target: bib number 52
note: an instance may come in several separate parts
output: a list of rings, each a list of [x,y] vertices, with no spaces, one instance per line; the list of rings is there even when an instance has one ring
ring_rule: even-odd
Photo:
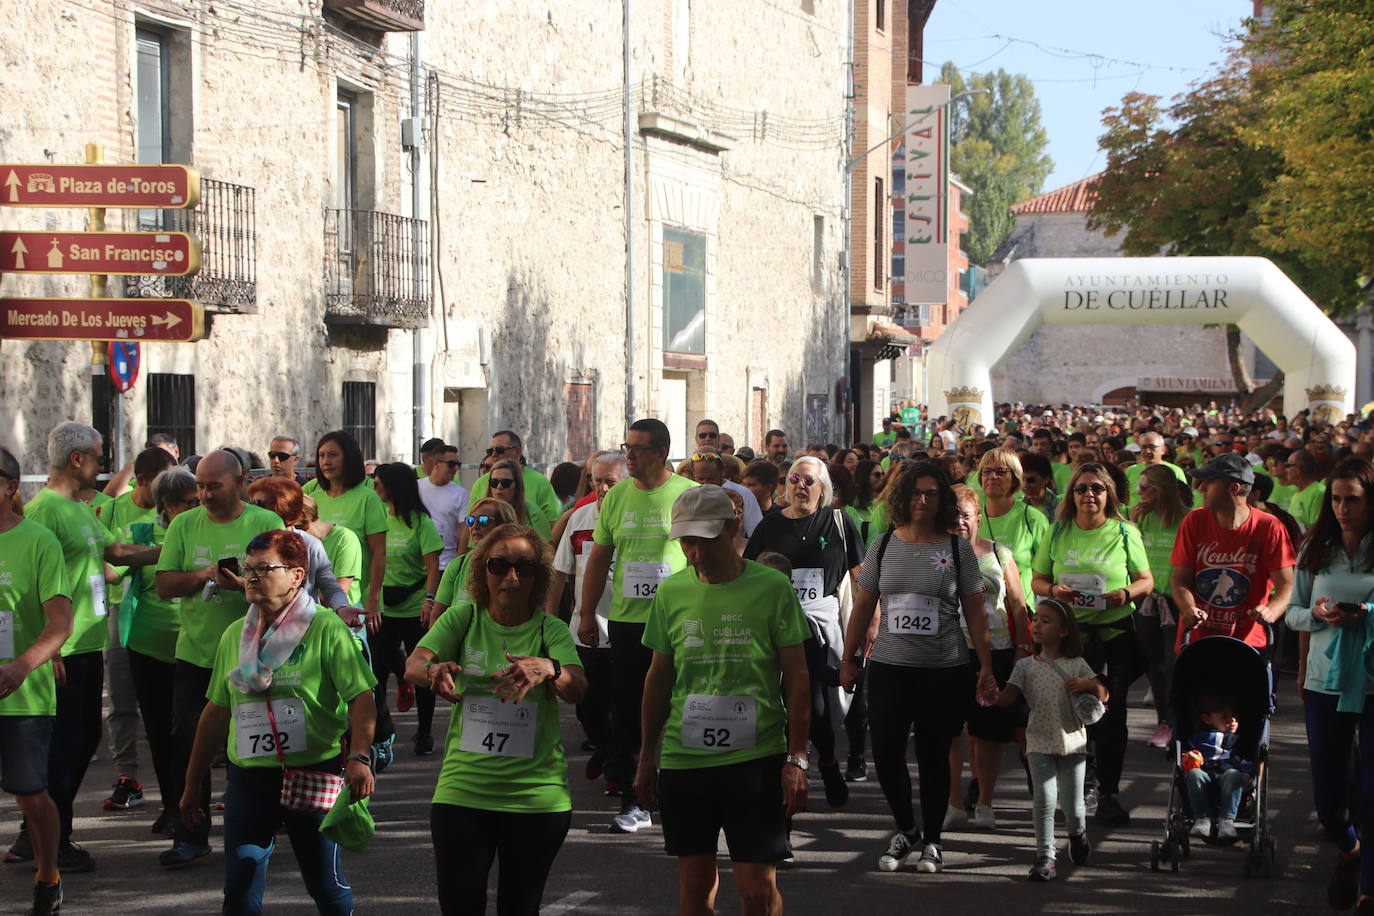
[[[716,748],[731,748],[731,730],[728,728],[714,728],[708,727],[703,729],[702,736],[702,744],[707,747]]]

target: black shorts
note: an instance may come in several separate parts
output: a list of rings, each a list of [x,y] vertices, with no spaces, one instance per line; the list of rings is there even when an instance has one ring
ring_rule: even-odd
[[[778,754],[740,763],[694,769],[660,771],[658,779],[659,806],[666,853],[675,856],[716,854],[719,835],[723,829],[732,861],[748,863],[774,863],[790,855],[783,803],[781,772],[785,755]]]
[[[1006,707],[984,707],[975,700],[969,706],[967,725],[968,732],[971,737],[998,743],[1007,743],[1015,740],[1015,730],[1026,725],[1027,709],[1024,698],[1020,698],[1016,703]],[[1005,687],[1014,666],[1014,648],[991,650],[991,657],[993,672],[999,689]],[[974,655],[974,665],[978,664]]]

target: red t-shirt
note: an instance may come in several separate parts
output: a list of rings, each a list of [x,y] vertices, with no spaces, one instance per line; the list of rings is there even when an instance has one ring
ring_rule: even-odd
[[[1245,613],[1265,603],[1270,593],[1269,573],[1295,564],[1294,549],[1283,526],[1274,516],[1252,507],[1245,523],[1235,530],[1221,529],[1210,510],[1199,508],[1188,512],[1178,530],[1171,556],[1171,564],[1194,570],[1193,593],[1198,606],[1208,618],[1196,628],[1194,638],[1216,635],[1232,636],[1256,647],[1265,647],[1265,629]],[[1181,646],[1183,627],[1180,621],[1177,643]]]

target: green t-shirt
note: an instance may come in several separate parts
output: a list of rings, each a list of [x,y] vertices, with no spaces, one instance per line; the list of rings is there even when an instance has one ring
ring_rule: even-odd
[[[272,511],[245,502],[237,519],[223,524],[211,520],[204,507],[196,507],[177,515],[168,526],[157,571],[192,571],[216,564],[220,559],[235,558],[242,565],[248,543],[260,532],[283,528],[281,518]],[[243,592],[221,589],[207,601],[203,585],[180,599],[181,625],[174,657],[202,668],[212,668],[221,636],[232,623],[245,615],[248,605]]]
[[[1154,590],[1167,595],[1171,595],[1171,581],[1172,573],[1171,554],[1179,526],[1166,527],[1154,512],[1147,512],[1141,516],[1137,522],[1143,545],[1154,580]]]
[[[272,683],[266,694],[243,693],[228,679],[229,672],[239,666],[239,645],[244,622],[229,626],[221,635],[214,656],[213,671],[205,697],[212,703],[231,710],[227,750],[229,760],[239,767],[280,768],[283,764],[276,752],[265,701],[270,698],[278,732],[289,736],[283,749],[285,765],[299,767],[339,759],[341,737],[348,728],[348,702],[376,686],[376,680],[359,647],[343,621],[331,610],[318,605],[306,631],[288,660],[273,672]]]
[[[1073,469],[1071,465],[1052,461],[1051,466],[1055,492],[1062,498],[1066,496],[1070,480],[1072,479]]]
[[[627,478],[610,489],[603,498],[593,535],[596,544],[614,547],[613,595],[608,619],[614,621],[643,622],[647,619],[656,589],[668,576],[684,568],[686,560],[677,541],[668,539],[672,506],[681,493],[696,485],[693,480],[671,473],[666,482],[651,490],[640,489],[635,479]]]
[[[1268,502],[1291,513],[1290,507],[1292,499],[1297,493],[1297,488],[1294,486],[1275,483],[1271,496]]]
[[[128,624],[127,648],[169,664],[175,662],[175,651],[180,629],[181,598],[163,599],[158,597],[156,590],[156,576],[154,568],[144,568],[135,571],[128,579],[130,589],[136,589],[131,620]],[[167,527],[156,521],[152,529],[152,542],[160,546],[165,545]]]
[[[145,509],[136,505],[132,498],[132,490],[121,494],[99,510],[97,517],[118,542],[139,543],[135,535],[133,525],[138,524],[153,525],[156,520],[156,510],[153,506]],[[107,587],[107,599],[111,607],[121,602],[132,577],[137,574],[138,567],[114,566],[123,578],[118,582]]]
[[[58,596],[70,597],[62,547],[54,533],[30,518],[23,518],[13,528],[0,534],[0,664],[7,663],[20,656],[35,642],[48,622],[42,603]],[[29,674],[14,693],[0,700],[0,716],[54,716],[56,712],[54,675],[52,664],[43,664]]]
[[[25,506],[25,516],[47,528],[55,535],[62,549],[65,577],[62,593],[72,598],[74,630],[62,647],[62,657],[106,649],[108,641],[106,585],[104,575],[104,549],[115,540],[86,503],[69,499],[49,488],[44,488]]]
[[[467,575],[468,562],[471,556],[470,552],[455,557],[445,568],[436,591],[435,603],[446,608],[468,600]]]
[[[371,478],[367,478],[364,482],[338,497],[328,496],[318,479],[312,480],[305,486],[304,491],[317,501],[319,519],[329,523],[346,527],[356,535],[360,543],[362,554],[361,572],[359,578],[359,594],[365,600],[368,590],[368,582],[370,574],[371,553],[367,539],[369,535],[386,533],[388,529],[387,508],[373,488]]]
[[[526,501],[529,505],[530,524],[548,540],[551,536],[547,531],[551,520],[557,520],[562,514],[562,506],[548,479],[532,468],[524,467],[522,474]],[[489,474],[484,474],[475,481],[469,495],[469,507],[488,495]],[[543,517],[536,522],[536,515]]]
[[[1130,505],[1137,501],[1139,497],[1138,493],[1139,481],[1145,469],[1151,465],[1138,462],[1127,467],[1124,472],[1128,483],[1127,492],[1122,500],[1124,504]],[[1167,461],[1160,463],[1173,471],[1175,478],[1186,485],[1189,483],[1187,476],[1183,469]]]
[[[519,705],[501,702],[494,697],[495,681],[489,676],[510,665],[505,655],[554,657],[562,666],[581,665],[567,624],[536,609],[525,623],[512,627],[501,626],[485,611],[464,600],[441,616],[418,645],[433,652],[440,662],[461,661],[464,669],[455,679],[455,691],[464,701],[453,705],[442,767],[432,802],[500,812],[527,813],[552,813],[572,810],[560,730],[558,701],[550,684],[537,685]]]
[[[353,577],[347,592],[347,598],[350,606],[361,607],[362,593],[361,585],[363,548],[357,535],[350,529],[343,525],[335,524],[327,535],[322,541],[326,554],[329,558],[336,578]]]
[[[102,491],[95,491],[88,503],[94,512],[99,513],[103,508],[112,503],[114,498],[110,496]]]
[[[1093,587],[1077,589],[1101,594],[1128,587],[1133,574],[1148,571],[1149,564],[1139,529],[1129,522],[1108,519],[1102,526],[1092,530],[1083,530],[1073,523],[1053,525],[1049,534],[1040,544],[1033,560],[1033,572],[1049,576],[1054,583],[1073,585],[1065,577],[1093,577]],[[1102,609],[1074,608],[1079,623],[1097,625],[1115,622],[1129,616],[1135,610],[1130,602],[1122,606]]]
[[[420,616],[426,593],[424,587],[427,575],[424,556],[431,553],[436,555],[443,550],[443,542],[430,516],[425,513],[415,513],[415,526],[407,525],[404,520],[394,515],[388,515],[387,560],[383,586],[410,586],[418,582],[419,586],[405,599],[393,606],[384,603],[383,612],[387,617],[412,618]]]
[[[747,560],[742,575],[725,584],[703,584],[691,567],[664,580],[653,600],[642,641],[645,646],[672,659],[676,675],[663,735],[660,765],[665,771],[730,765],[786,752],[787,744],[779,649],[801,645],[811,634],[789,579],[777,571]]]
[[[874,438],[874,444],[880,447],[889,448],[893,445],[896,439],[895,431],[879,432]]]
[[[1326,487],[1324,482],[1319,481],[1308,485],[1306,488],[1299,490],[1291,497],[1288,510],[1305,530],[1310,529],[1319,516]]]
[[[1034,606],[1034,594],[1031,588],[1033,577],[1033,560],[1036,549],[1045,538],[1051,526],[1045,515],[1018,499],[1007,513],[995,519],[988,516],[985,505],[978,532],[979,536],[1006,546],[1011,549],[1022,584],[1022,596],[1028,605]]]

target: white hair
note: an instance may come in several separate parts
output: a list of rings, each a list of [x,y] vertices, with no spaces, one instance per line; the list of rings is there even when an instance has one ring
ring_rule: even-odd
[[[49,433],[47,445],[50,468],[57,470],[64,469],[72,452],[93,449],[102,449],[103,441],[101,434],[91,426],[73,421],[68,421],[60,424]]]
[[[627,462],[625,453],[618,450],[611,450],[600,453],[596,456],[592,463],[593,469],[604,463],[620,468],[623,472],[627,467]]]
[[[833,486],[826,463],[817,457],[813,456],[804,456],[794,460],[789,469],[789,475],[798,473],[800,468],[804,464],[813,464],[816,468],[815,476],[821,488],[821,500],[818,511],[832,508],[834,492]]]

